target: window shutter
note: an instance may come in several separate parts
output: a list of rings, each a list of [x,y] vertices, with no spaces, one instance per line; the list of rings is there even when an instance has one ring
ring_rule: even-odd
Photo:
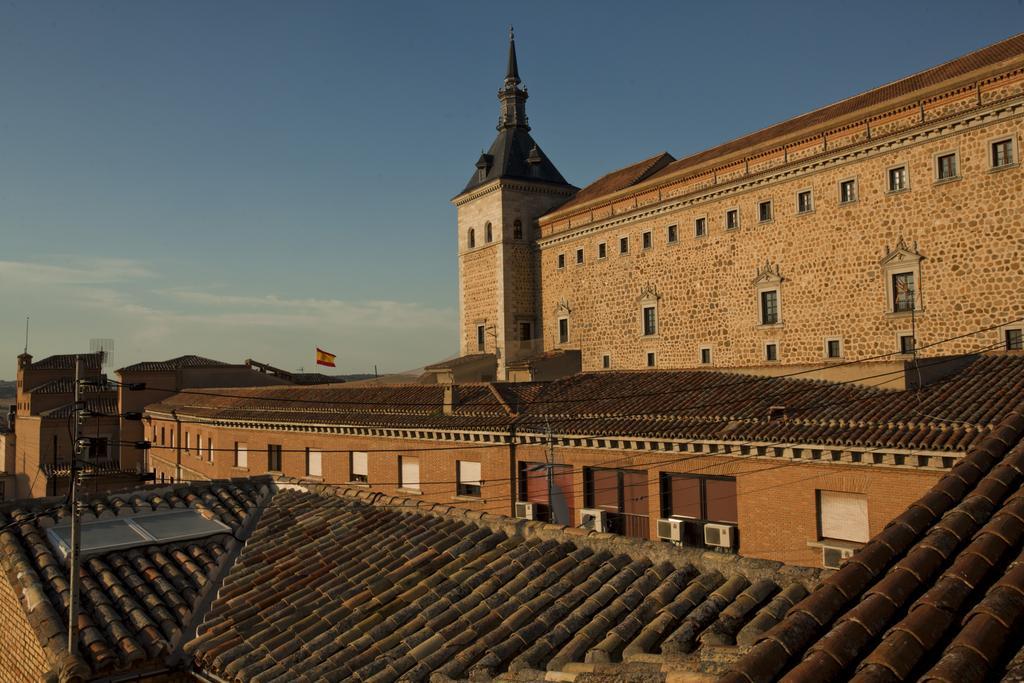
[[[419,461],[418,457],[400,456],[401,466],[401,484],[403,488],[419,489],[420,485],[420,478]]]
[[[353,451],[351,455],[351,461],[352,475],[357,475],[368,476],[367,453],[365,452],[357,452]]]
[[[307,461],[307,468],[309,476],[322,476],[322,454],[320,450],[308,450]]]
[[[477,486],[481,486],[481,466],[479,462],[463,461],[459,461],[458,466],[458,479],[460,484],[464,484]]]
[[[826,491],[819,491],[819,500],[822,537],[827,538],[857,542],[867,542],[869,538],[866,494]]]
[[[236,463],[237,467],[244,468],[248,468],[247,455],[247,444],[241,443],[236,445]]]

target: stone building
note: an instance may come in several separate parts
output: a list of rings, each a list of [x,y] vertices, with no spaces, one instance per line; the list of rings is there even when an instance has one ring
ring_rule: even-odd
[[[737,368],[843,364],[853,360],[953,354],[998,347],[1021,348],[1024,313],[1024,245],[1024,178],[1019,161],[1024,103],[1024,35],[1019,35],[947,63],[679,160],[665,152],[609,174],[578,191],[565,181],[529,135],[513,42],[501,102],[499,136],[457,198],[461,352],[496,354],[498,379],[506,378],[506,368],[542,351],[577,350],[584,370],[692,367]]]

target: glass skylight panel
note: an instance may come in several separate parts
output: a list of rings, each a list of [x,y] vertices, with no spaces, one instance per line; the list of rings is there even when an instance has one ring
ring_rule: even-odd
[[[80,549],[83,555],[91,555],[144,545],[159,544],[194,539],[218,534],[231,532],[231,528],[215,519],[209,519],[194,509],[177,510],[145,513],[121,518],[85,521],[81,525]],[[70,522],[63,522],[48,529],[47,534],[51,545],[62,558],[66,559],[71,550],[71,535]]]

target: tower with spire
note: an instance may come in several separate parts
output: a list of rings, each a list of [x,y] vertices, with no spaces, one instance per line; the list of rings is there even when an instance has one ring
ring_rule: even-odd
[[[521,86],[514,33],[510,26],[506,74],[498,95],[500,106],[496,137],[488,149],[480,154],[468,183],[452,201],[458,210],[459,314],[460,356],[495,356],[494,376],[488,378],[485,370],[478,379],[505,379],[505,368],[508,363],[540,352],[542,348],[539,302],[539,266],[536,242],[539,237],[537,219],[567,201],[578,189],[568,183],[533,138],[526,113],[527,89]]]

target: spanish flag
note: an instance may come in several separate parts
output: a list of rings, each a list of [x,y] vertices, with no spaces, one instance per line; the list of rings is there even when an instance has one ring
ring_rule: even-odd
[[[327,352],[317,347],[316,350],[316,364],[331,367],[335,367],[335,361],[336,355]]]

